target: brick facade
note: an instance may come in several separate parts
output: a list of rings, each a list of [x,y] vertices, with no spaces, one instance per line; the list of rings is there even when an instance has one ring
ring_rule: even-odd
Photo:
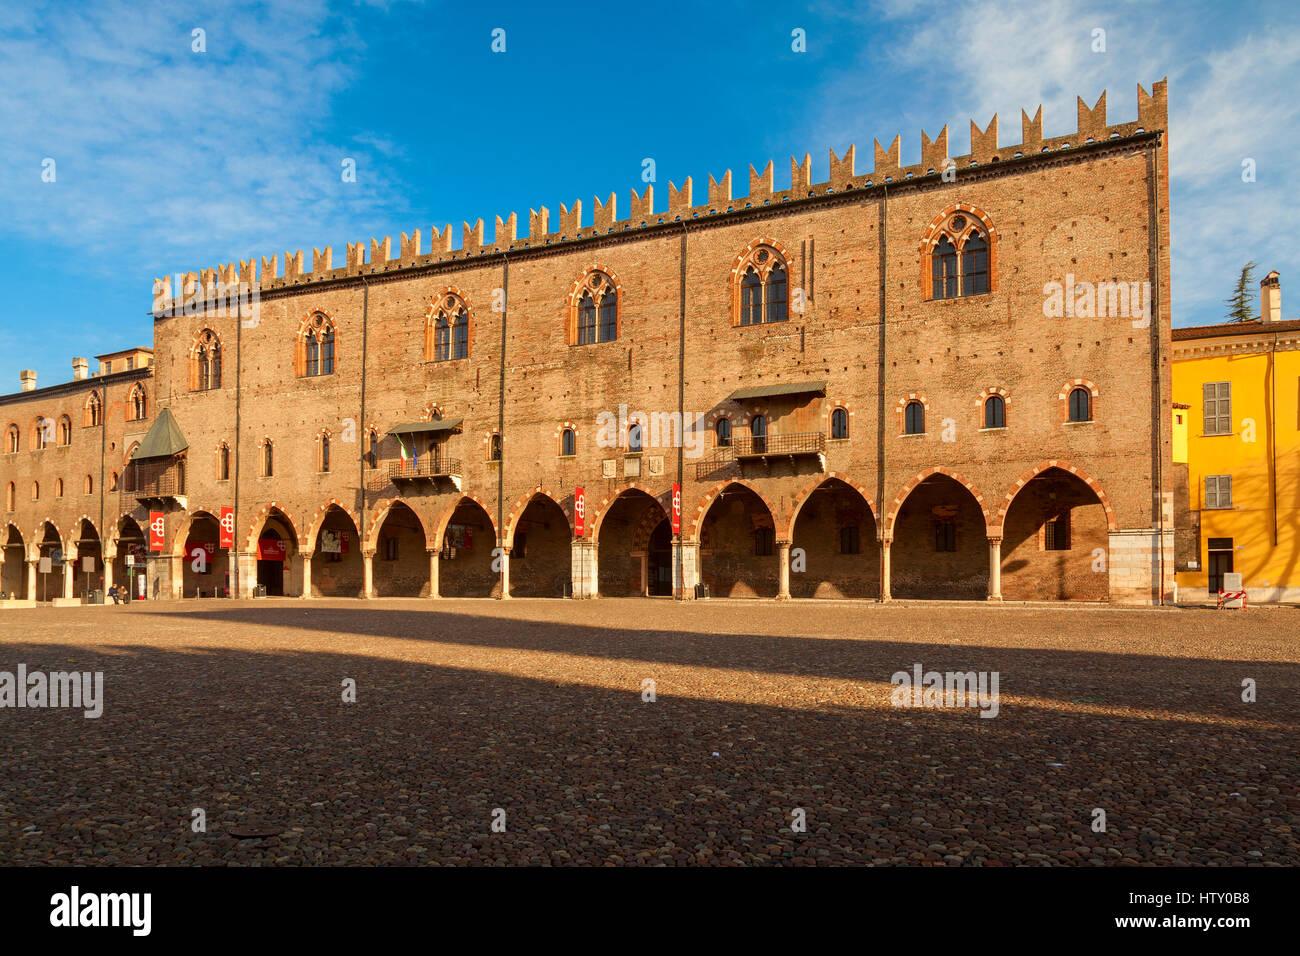
[[[1024,117],[1021,146],[998,147],[995,122],[947,172],[947,131],[924,145],[921,166],[900,167],[897,139],[866,175],[833,154],[829,182],[812,184],[809,163],[792,164],[792,189],[774,192],[770,168],[750,175],[750,196],[732,199],[729,173],[695,205],[690,182],[670,191],[667,211],[634,192],[630,219],[599,203],[593,225],[563,207],[554,232],[546,210],[531,215],[528,237],[500,218],[492,245],[468,223],[458,251],[444,230],[426,254],[416,232],[391,259],[388,241],[349,245],[344,267],[317,252],[307,273],[301,254],[233,265],[156,284],[154,404],[169,409],[187,439],[184,497],[165,499],[166,550],[149,562],[152,592],[169,597],[227,585],[249,595],[259,579],[287,595],[534,596],[694,593],[699,581],[715,596],[1015,598],[1152,602],[1171,590],[1169,490],[1169,249],[1165,83],[1139,94],[1138,122],[1106,126],[1104,97],[1091,111],[1080,101],[1078,134],[1043,140],[1040,119]],[[1044,316],[1047,283],[1151,283],[1152,320]],[[940,225],[964,222],[987,237],[987,291],[935,299],[930,270]],[[221,506],[236,508],[236,553],[201,576],[189,571],[188,545],[211,538]],[[220,315],[173,307],[239,278],[257,288],[256,308]],[[333,328],[333,371],[308,377],[303,333],[321,315]],[[786,299],[787,320],[746,325],[749,268],[772,284],[763,301]],[[195,391],[195,344],[208,329],[222,344],[221,387]],[[438,313],[468,313],[467,356],[438,361]],[[111,494],[97,528],[147,522],[148,506]],[[258,567],[258,540],[270,526],[287,542],[283,570]],[[1078,381],[1091,392],[1092,420],[1071,423],[1064,394]],[[680,448],[667,432],[676,416],[700,427],[703,444]],[[9,519],[27,541],[48,512],[23,504]],[[396,426],[461,420],[441,431],[402,431],[401,443],[419,459],[403,467]],[[673,483],[682,484],[681,538],[667,533]],[[924,403],[924,432],[907,435],[904,410],[911,399]],[[1005,427],[984,428],[983,400],[1005,401]],[[575,487],[586,489],[585,535],[573,537]],[[45,464],[44,460],[0,461],[4,481]],[[1048,551],[1043,528],[1067,512],[1056,533],[1069,546]],[[323,530],[346,539],[344,554],[321,551]],[[833,409],[846,411],[848,437],[832,434]],[[716,446],[718,419],[730,421],[732,445]],[[607,338],[602,293],[618,297]],[[3,398],[12,418],[37,398]],[[221,446],[231,448],[230,478],[218,477]],[[574,454],[562,455],[564,429],[574,430]],[[262,468],[265,442],[273,446],[273,474]],[[330,440],[330,469],[322,469],[322,436]],[[767,388],[761,397],[731,398],[736,391]],[[371,468],[369,430],[380,436]]]

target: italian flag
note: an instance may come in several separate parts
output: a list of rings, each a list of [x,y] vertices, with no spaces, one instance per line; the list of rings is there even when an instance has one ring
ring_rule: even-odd
[[[404,471],[408,461],[408,454],[404,444],[399,436],[397,436],[399,444],[401,460],[402,460],[402,468]]]

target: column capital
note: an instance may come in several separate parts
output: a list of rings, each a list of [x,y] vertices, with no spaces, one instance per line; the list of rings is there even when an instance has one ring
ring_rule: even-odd
[[[987,539],[990,544],[999,544],[1003,541],[1002,535],[998,534],[999,535],[988,535]]]

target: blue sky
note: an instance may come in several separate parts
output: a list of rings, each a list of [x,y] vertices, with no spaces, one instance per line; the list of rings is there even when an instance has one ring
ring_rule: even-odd
[[[1019,110],[1043,104],[1046,136],[1074,131],[1076,93],[1091,103],[1107,88],[1110,122],[1136,119],[1136,85],[1170,77],[1175,325],[1213,323],[1246,259],[1283,274],[1284,317],[1296,316],[1297,247],[1270,238],[1289,231],[1295,187],[1290,166],[1300,144],[1300,6],[1283,3],[1000,2],[995,4],[894,0],[879,3],[545,4],[384,3],[176,4],[117,1],[5,5],[0,25],[0,394],[17,390],[19,368],[35,368],[42,386],[70,379],[70,359],[151,342],[152,278],[292,250],[332,245],[339,264],[346,242],[398,234],[438,226],[483,218],[490,239],[495,216],[517,212],[524,232],[529,209],[582,200],[587,224],[594,196],[616,192],[622,215],[647,157],[656,161],[656,209],[666,207],[668,182],[693,177],[700,196],[709,177],[732,169],[736,195],[746,192],[748,164],[775,160],[777,189],[788,186],[789,156],[812,153],[815,182],[827,177],[827,150],[857,143],[859,172],[870,168],[872,140],[902,135],[903,163],[919,162],[921,128],[934,135],[947,122],[954,155],[968,151],[969,118],[982,125],[999,112],[1003,145],[1019,142]],[[343,159],[356,160],[356,183],[341,181]],[[1254,158],[1257,181],[1242,183],[1241,163]],[[490,49],[495,28],[505,29],[506,52]],[[792,51],[794,29],[805,30],[807,51]],[[205,30],[206,53],[192,51],[195,28]],[[1107,31],[1105,53],[1091,50],[1097,28]],[[55,160],[55,182],[41,181],[46,158]]]

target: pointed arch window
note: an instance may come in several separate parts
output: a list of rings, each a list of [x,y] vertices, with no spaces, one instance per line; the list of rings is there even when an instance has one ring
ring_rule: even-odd
[[[98,426],[103,424],[103,404],[98,391],[92,391],[87,400],[83,422],[86,427],[91,427]]]
[[[750,425],[750,429],[753,445],[752,451],[756,454],[762,454],[766,453],[766,418],[762,415],[757,415],[753,417]]]
[[[321,436],[320,445],[320,471],[327,474],[331,469],[331,462],[330,458],[331,450],[331,436],[327,433]]]
[[[15,454],[19,452],[21,440],[20,430],[17,424],[11,423],[8,427],[6,433],[5,450],[7,454]]]
[[[468,358],[470,349],[470,333],[471,313],[462,296],[451,288],[437,297],[430,305],[426,313],[426,361],[442,362]]]
[[[926,239],[929,263],[929,299],[950,299],[988,293],[992,287],[992,239],[984,219],[974,214],[959,211],[950,215]]]
[[[207,390],[221,388],[222,364],[222,352],[220,340],[213,330],[204,328],[196,337],[191,350],[191,390]]]
[[[66,415],[62,415],[59,420],[58,437],[58,443],[62,446],[67,446],[71,444],[72,430],[72,423],[70,417]]]
[[[268,439],[263,441],[262,452],[261,473],[263,477],[270,477],[274,475],[274,449],[273,442]]]
[[[228,443],[222,442],[218,449],[217,475],[217,479],[221,481],[225,481],[230,479],[230,449]]]
[[[562,433],[561,452],[561,457],[573,457],[575,454],[576,443],[574,430],[571,428],[565,428]]]
[[[599,269],[593,269],[580,279],[573,293],[574,312],[571,318],[572,326],[570,345],[586,345],[614,341],[618,338],[620,297],[618,285],[610,275]]]
[[[732,431],[730,418],[720,418],[715,424],[715,429],[716,443],[718,447],[730,447],[732,442]]]
[[[55,491],[55,498],[61,498],[64,496],[64,486],[62,478],[56,478],[54,483]]]
[[[143,385],[138,383],[132,388],[128,402],[128,410],[131,420],[144,420],[147,416],[147,396]]]
[[[733,324],[745,326],[787,321],[789,317],[789,279],[788,266],[784,256],[772,245],[760,244],[746,253],[737,268],[738,284],[735,294],[736,309]]]
[[[319,377],[333,374],[335,365],[335,330],[333,320],[323,312],[314,312],[304,323],[299,334],[298,357],[299,376],[308,377]]]
[[[368,431],[368,449],[366,453],[366,463],[369,468],[376,468],[378,464],[379,434],[376,428],[370,428]]]

